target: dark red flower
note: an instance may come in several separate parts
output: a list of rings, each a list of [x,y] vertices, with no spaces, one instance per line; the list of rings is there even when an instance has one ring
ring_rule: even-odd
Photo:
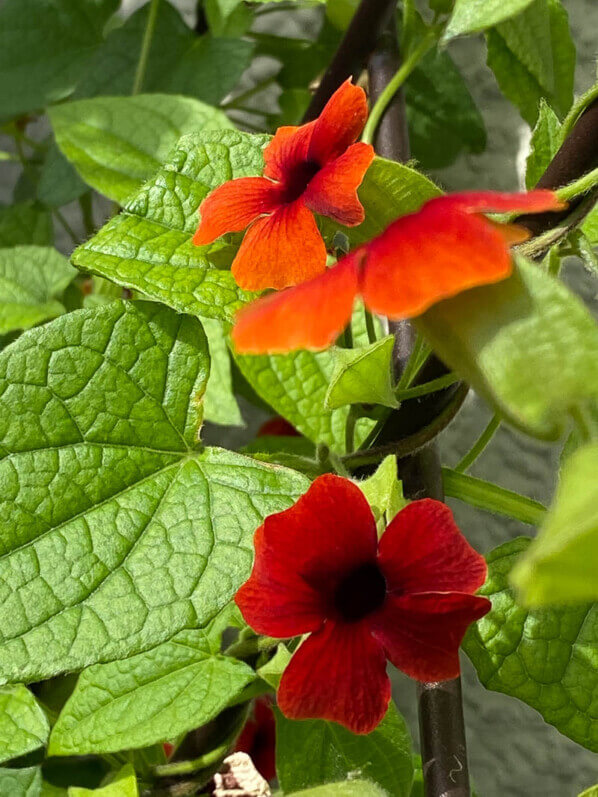
[[[238,592],[235,599],[246,621],[260,634],[282,638],[311,633],[295,653],[283,675],[278,692],[278,707],[290,719],[321,718],[341,723],[355,733],[369,733],[384,717],[390,700],[390,682],[386,672],[386,659],[411,677],[425,682],[451,679],[459,674],[458,648],[468,626],[491,609],[489,600],[473,595],[486,579],[486,560],[471,548],[454,522],[450,508],[431,498],[412,502],[397,514],[378,542],[375,519],[361,489],[349,480],[332,475],[318,477],[292,508],[267,518],[255,535],[255,560],[251,576]]]
[[[277,353],[299,348],[320,349],[330,345],[349,322],[356,297],[361,296],[367,309],[395,320],[417,316],[437,302],[474,287],[503,280],[510,275],[513,267],[508,245],[525,240],[528,231],[514,225],[498,225],[481,214],[488,212],[536,212],[561,209],[563,205],[552,191],[539,190],[523,194],[476,192],[442,196],[428,201],[418,212],[401,217],[390,225],[381,235],[350,253],[325,273],[292,289],[262,298],[239,312],[232,337],[238,351],[246,353]]]
[[[225,233],[248,229],[232,265],[232,273],[239,285],[247,290],[279,289],[300,283],[324,272],[326,265],[326,248],[313,214],[325,215],[344,225],[353,226],[364,221],[364,210],[357,196],[357,190],[374,156],[373,148],[369,144],[355,143],[367,120],[367,104],[364,91],[348,80],[338,89],[327,104],[318,119],[299,127],[280,127],[264,152],[264,176],[240,178],[225,183],[213,191],[200,205],[200,223],[193,239],[195,245],[210,244]]]
[[[265,696],[256,699],[253,705],[252,712],[236,742],[235,751],[247,753],[251,758],[256,768],[267,781],[271,781],[276,776],[275,757],[275,745],[276,737],[275,720],[272,708],[272,703],[269,697]]]
[[[256,437],[269,436],[300,436],[298,431],[285,419],[279,416],[274,417],[269,419],[261,425],[257,433]]]

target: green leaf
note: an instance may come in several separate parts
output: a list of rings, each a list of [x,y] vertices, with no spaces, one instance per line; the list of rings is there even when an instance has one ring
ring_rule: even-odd
[[[118,6],[118,0],[5,0],[0,7],[0,117],[9,117],[35,110],[62,99],[71,93],[101,40],[104,24]]]
[[[102,97],[72,102],[51,108],[50,117],[58,146],[88,185],[121,204],[157,171],[183,134],[195,131],[231,128],[231,124],[221,112],[189,97],[148,94],[129,97]]]
[[[459,374],[507,420],[529,434],[544,439],[557,439],[564,432],[568,411],[598,394],[598,326],[581,302],[559,281],[534,264],[518,257],[515,271],[510,278],[494,285],[473,289],[436,305],[417,320],[417,325],[443,360]]]
[[[527,159],[525,180],[527,189],[534,188],[561,144],[561,124],[557,116],[543,97],[540,101],[538,119],[532,133],[530,145],[530,153]]]
[[[5,334],[10,331],[29,328],[50,318],[54,318],[64,312],[64,306],[56,299],[72,280],[76,272],[62,255],[50,247],[32,246],[17,246],[19,247],[0,249],[0,334]]]
[[[233,390],[230,357],[227,342],[227,335],[222,323],[214,319],[202,318],[201,321],[208,340],[211,364],[210,369],[210,374],[204,399],[204,411],[205,419],[214,423],[225,425],[243,426],[244,422]]]
[[[53,244],[54,236],[51,215],[38,204],[30,201],[7,206],[0,207],[0,247],[10,247],[23,244],[48,245]]]
[[[87,186],[81,179],[72,165],[65,157],[54,142],[50,145],[43,164],[37,188],[37,199],[45,205],[51,208],[58,208],[77,199],[87,190]]]
[[[415,170],[396,162],[376,157],[367,172],[358,193],[366,214],[365,221],[356,227],[348,228],[326,219],[322,219],[321,226],[325,233],[332,236],[335,230],[341,230],[347,237],[352,247],[367,242],[379,234],[393,221],[398,217],[418,210],[424,202],[442,193],[440,189],[426,177]]]
[[[292,793],[303,797],[388,797],[387,793],[374,784],[366,780],[356,779],[352,779],[347,781],[336,783],[332,783]]]
[[[396,456],[390,454],[382,462],[374,474],[358,484],[365,495],[377,521],[385,520],[388,525],[398,512],[408,503],[403,494],[402,484],[398,477],[398,473]]]
[[[243,35],[251,24],[252,16],[249,8],[245,6],[242,0],[207,0],[204,4],[204,8],[209,28],[212,33],[216,36],[236,36]]]
[[[405,83],[405,93],[411,148],[414,158],[426,169],[436,169],[445,167],[452,163],[462,151],[476,154],[484,151],[486,144],[486,132],[483,119],[458,68],[447,52],[437,49],[426,54]]]
[[[187,136],[180,141],[169,160],[145,186],[125,204],[124,211],[108,222],[93,238],[73,252],[72,262],[84,270],[92,272],[124,286],[135,289],[178,310],[205,317],[231,320],[247,295],[239,289],[229,271],[222,268],[222,257],[232,256],[224,243],[218,242],[208,247],[195,247],[191,241],[198,224],[197,210],[202,200],[216,187],[227,180],[260,173],[263,167],[262,149],[266,138],[229,130],[216,133]]]
[[[598,784],[596,785],[591,787],[583,791],[578,797],[598,797]]]
[[[68,790],[68,797],[87,797],[90,795],[98,797],[138,797],[138,791],[136,775],[132,765],[127,764],[116,774],[114,778],[108,785],[95,789],[90,789],[78,787],[70,787]]]
[[[591,600],[598,601],[598,483],[596,477],[598,473],[598,443],[593,443],[577,450],[565,464],[561,474],[560,484],[553,504],[537,537],[513,571],[512,581],[521,592],[524,602],[530,606],[559,605]]]
[[[598,698],[598,605],[584,605],[569,609],[529,611],[518,605],[509,586],[510,573],[518,557],[526,551],[531,541],[527,538],[518,538],[499,547],[488,555],[488,579],[478,594],[486,596],[492,601],[492,610],[468,630],[463,647],[474,665],[481,681],[486,687],[518,698],[538,711],[546,721],[574,741],[594,751],[598,751],[598,724],[593,706]]]
[[[509,18],[519,14],[531,4],[534,0],[456,0],[451,18],[450,18],[443,38],[447,40],[456,36],[477,32],[491,27]]]
[[[0,762],[4,762],[14,758],[22,756],[44,745],[48,739],[49,731],[49,725],[48,720],[32,693],[22,685],[0,687]]]
[[[504,95],[517,106],[522,116],[531,125],[535,125],[538,116],[540,102],[543,97],[561,118],[567,113],[573,101],[573,86],[576,57],[568,21],[567,12],[558,0],[535,0],[522,14],[490,30],[487,35],[488,51],[488,64],[495,74],[500,88]]]
[[[142,91],[184,94],[215,106],[234,88],[242,73],[249,64],[253,50],[252,42],[240,39],[216,39],[210,35],[197,36],[182,19],[180,14],[167,0],[161,0],[155,25],[157,33],[151,43]],[[76,92],[76,98],[104,95],[118,96],[131,94],[143,38],[147,25],[149,6],[147,2],[120,27],[112,32],[97,51]],[[237,35],[232,31],[228,35]]]
[[[285,793],[347,778],[350,773],[357,772],[364,778],[376,784],[395,797],[407,797],[410,793],[413,776],[411,740],[406,724],[392,701],[388,712],[378,727],[368,735],[356,735],[339,725],[321,720],[297,721],[287,719],[276,710],[276,767],[280,786]]]
[[[291,654],[284,643],[280,643],[277,647],[274,656],[265,664],[258,668],[257,672],[260,678],[275,689],[277,689],[285,669],[289,663],[291,658]]]
[[[24,334],[0,354],[0,491],[2,502],[0,514],[0,677],[7,681],[36,681],[97,663],[125,658],[158,645],[185,628],[202,628],[226,605],[250,572],[253,532],[267,514],[287,508],[310,483],[301,475],[218,449],[200,449],[198,439],[209,362],[205,337],[197,319],[177,314],[157,303],[129,303],[116,301],[96,309],[76,311]]]
[[[218,617],[204,628],[182,631],[168,641],[148,651],[121,661],[97,665],[83,671],[52,732],[48,755],[79,755],[115,752],[125,749],[144,747],[173,738],[205,724],[219,714],[255,677],[254,671],[245,663],[220,654],[220,639],[230,613],[225,611],[225,617]]]
[[[392,381],[392,356],[395,336],[389,335],[367,346],[354,349],[333,348],[334,369],[324,401],[325,408],[334,409],[349,404],[365,403],[380,404],[394,409],[399,403],[395,398]]]
[[[30,767],[19,769],[10,769],[0,768],[0,797],[41,797],[42,781],[41,771],[39,767]]]
[[[345,428],[349,407],[345,406],[332,410],[325,409],[324,401],[335,364],[333,351],[329,350],[316,353],[304,350],[282,355],[245,356],[234,354],[235,360],[243,375],[253,388],[276,412],[284,417],[300,432],[315,443],[324,443],[337,453],[346,453]],[[369,419],[360,418],[356,426],[356,440],[360,443],[374,424]]]

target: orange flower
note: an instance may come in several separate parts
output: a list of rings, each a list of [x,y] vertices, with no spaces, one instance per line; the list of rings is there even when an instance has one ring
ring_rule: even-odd
[[[227,232],[240,231],[250,226],[232,265],[232,273],[240,287],[248,290],[279,289],[298,284],[324,272],[326,267],[326,248],[312,213],[324,215],[346,226],[359,225],[364,219],[364,210],[357,196],[357,190],[374,156],[371,145],[355,142],[363,129],[367,116],[367,105],[364,91],[348,80],[337,90],[317,119],[303,126],[279,128],[264,152],[265,168],[263,177],[247,177],[229,181],[213,191],[200,205],[200,223],[193,239],[195,245],[208,245]]]
[[[280,353],[300,348],[321,349],[331,345],[350,320],[355,299],[360,295],[369,310],[395,320],[417,316],[436,303],[470,288],[503,280],[510,275],[513,267],[508,245],[527,239],[528,231],[515,225],[499,225],[480,214],[487,212],[539,212],[563,209],[563,205],[552,191],[538,190],[523,194],[476,192],[449,195],[429,200],[418,212],[400,218],[391,224],[381,235],[350,253],[325,273],[299,286],[261,299],[240,311],[232,334],[237,350],[244,353]]]

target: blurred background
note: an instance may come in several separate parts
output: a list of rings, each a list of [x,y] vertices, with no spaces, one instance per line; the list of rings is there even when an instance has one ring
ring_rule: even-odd
[[[484,691],[464,656],[464,698],[471,774],[478,793],[484,797],[573,797],[597,779],[597,757],[565,738],[528,706],[507,696]],[[486,46],[482,35],[453,42],[448,51],[459,67],[484,121],[487,133],[487,145],[483,152],[462,152],[449,167],[428,170],[448,190],[483,188],[506,190],[521,188],[530,132],[516,108],[499,93],[494,76],[486,65]],[[557,446],[541,445],[503,428],[474,466],[471,473],[527,495],[548,504],[554,488],[560,450]],[[598,50],[598,2],[594,0],[572,0],[565,2],[577,51],[576,93],[581,93],[595,81]],[[530,528],[509,520],[486,514],[452,501],[458,521],[473,545],[484,553],[512,537],[530,533]],[[489,420],[491,414],[481,402],[471,394],[457,418],[440,439],[443,464],[454,464],[465,453]],[[300,39],[315,37],[322,24],[323,8],[287,9],[263,14],[255,24],[263,32]],[[226,428],[207,423],[204,440],[233,448],[248,440],[267,416],[246,403],[242,403],[244,427]],[[565,266],[566,277],[598,317],[598,303],[594,284],[586,275],[580,262],[570,257]],[[410,723],[415,741],[418,736],[413,683],[397,674],[395,681],[395,700]],[[276,70],[271,56],[257,57],[243,76],[235,95],[267,80]],[[6,160],[0,167],[0,203],[8,205],[14,200],[14,191],[24,190],[18,183],[21,167]],[[274,83],[245,101],[275,116],[280,88]],[[80,209],[75,201],[61,209],[67,226],[82,237]],[[196,24],[196,0],[170,0],[191,27]],[[74,246],[65,226],[55,221],[55,244],[67,256]],[[98,227],[110,212],[111,204],[96,196],[93,209],[94,222]],[[39,140],[51,132],[43,116],[28,127],[28,134]],[[127,17],[143,5],[145,0],[124,0],[122,14]],[[231,118],[248,126],[257,122],[253,116],[231,110]],[[13,151],[13,139],[0,135],[0,150]]]

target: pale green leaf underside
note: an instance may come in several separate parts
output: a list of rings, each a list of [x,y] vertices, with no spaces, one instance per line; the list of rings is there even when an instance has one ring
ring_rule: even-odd
[[[598,443],[593,443],[577,450],[564,465],[556,497],[538,536],[513,570],[513,582],[521,592],[526,604],[534,606],[567,604],[598,599]]]
[[[106,196],[122,204],[152,176],[166,159],[177,142],[184,134],[232,127],[226,116],[220,111],[193,98],[166,94],[148,94],[129,97],[100,97],[75,101],[52,108],[49,113],[58,146],[87,184]]]
[[[208,367],[207,343],[199,322],[154,303],[112,303],[97,309],[74,312],[25,334],[0,355],[0,494],[2,498],[0,537],[0,678],[6,681],[33,681],[100,662],[123,658],[158,645],[186,627],[204,626],[227,603],[248,574],[252,557],[251,535],[264,516],[287,507],[308,485],[303,476],[217,449],[196,449]]]
[[[417,320],[418,326],[444,361],[463,377],[509,421],[526,432],[539,438],[556,439],[561,435],[567,422],[568,411],[598,394],[598,326],[581,302],[560,282],[534,264],[519,258],[516,270],[509,279],[497,284],[471,290],[436,305]]]
[[[43,711],[37,702],[33,694],[24,686],[20,685],[0,687],[0,762],[3,763],[13,758],[22,756],[44,745],[48,739],[49,731],[49,723]]]
[[[351,773],[359,772],[363,778],[373,782],[395,797],[406,797],[410,794],[413,776],[412,746],[409,732],[395,705],[391,703],[386,716],[373,732],[364,736],[352,734],[342,726],[321,720],[293,721],[285,718],[279,711],[276,715],[276,760],[279,782],[285,794],[323,783],[329,783],[349,777]]]
[[[147,746],[170,739],[209,722],[256,677],[254,671],[244,662],[220,654],[222,624],[219,617],[204,629],[182,631],[170,640],[150,650],[124,660],[94,666],[85,670],[79,678],[74,692],[66,704],[52,732],[49,748],[49,755],[81,755],[89,753],[103,753]]]
[[[576,742],[598,753],[598,719],[595,708],[598,697],[598,651],[596,645],[598,634],[598,606],[585,604],[574,608],[530,611],[518,605],[509,586],[510,573],[518,557],[526,551],[531,541],[527,538],[518,538],[499,547],[487,557],[489,571],[486,583],[478,593],[492,599],[492,611],[470,628],[464,642],[464,649],[473,663],[482,682],[486,687],[518,698],[539,711],[546,721]]]
[[[49,318],[55,317],[64,312],[64,308],[56,298],[66,287],[73,278],[76,272],[62,255],[50,247],[26,246],[0,249],[0,335],[18,329],[26,329]]]
[[[449,21],[444,36],[445,40],[460,35],[476,32],[489,28],[523,11],[534,0],[456,0],[452,15]]]
[[[75,265],[127,287],[135,289],[178,310],[205,317],[231,320],[247,295],[239,289],[227,267],[233,257],[222,241],[206,247],[193,246],[191,240],[198,224],[198,208],[201,202],[214,188],[228,180],[260,173],[263,167],[263,146],[265,138],[225,129],[225,132],[187,136],[180,141],[171,158],[141,190],[127,202],[122,213],[111,220],[92,238],[73,253],[72,260]]]

